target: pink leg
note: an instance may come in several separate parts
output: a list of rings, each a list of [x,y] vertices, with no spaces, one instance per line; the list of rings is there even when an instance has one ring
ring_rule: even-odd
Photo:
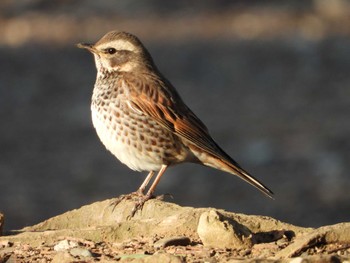
[[[143,195],[144,193],[144,191],[152,177],[154,176],[154,171],[150,171],[149,173],[141,185],[137,191],[139,193]]]
[[[167,165],[162,165],[162,166],[155,179],[148,191],[146,195],[147,196],[152,196],[154,192],[156,187],[165,171],[166,171],[167,167]]]

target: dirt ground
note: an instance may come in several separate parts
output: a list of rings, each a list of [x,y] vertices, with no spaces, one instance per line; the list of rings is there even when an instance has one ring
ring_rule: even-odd
[[[265,200],[258,192],[226,174],[193,165],[183,165],[169,170],[157,189],[161,193],[171,193],[178,204],[199,207],[211,206],[249,214],[263,214],[299,225],[315,227],[349,220],[350,203],[349,190],[349,161],[350,67],[349,9],[346,1],[304,1],[285,4],[273,0],[270,4],[254,1],[197,1],[190,7],[183,0],[165,4],[161,1],[117,1],[42,1],[38,0],[18,1],[1,1],[0,16],[0,117],[3,124],[0,128],[0,170],[1,176],[0,209],[10,220],[6,226],[8,230],[21,228],[83,205],[134,191],[139,185],[145,175],[130,171],[106,151],[99,141],[91,124],[89,104],[96,72],[90,55],[74,47],[77,42],[94,42],[108,30],[117,29],[129,31],[137,35],[149,49],[160,69],[173,83],[186,102],[208,127],[216,141],[244,167],[271,188],[276,194],[275,201]]]
[[[164,262],[289,262],[300,259],[292,262],[343,262],[350,259],[350,223],[345,223],[329,226],[325,226],[317,229],[297,227],[268,217],[237,214],[211,208],[203,208],[181,207],[177,205],[157,200],[148,201],[141,211],[137,212],[135,216],[130,218],[130,212],[134,204],[134,200],[123,201],[114,208],[113,200],[106,200],[71,211],[47,220],[39,224],[14,232],[9,232],[0,238],[0,262]]]

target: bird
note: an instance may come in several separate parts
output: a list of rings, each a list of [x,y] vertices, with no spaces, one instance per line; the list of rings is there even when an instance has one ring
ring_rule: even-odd
[[[138,197],[132,214],[143,207],[144,203],[153,197],[156,187],[168,167],[187,162],[199,164],[217,169],[237,176],[258,189],[268,197],[273,198],[273,192],[262,183],[247,172],[218,145],[211,136],[206,126],[185,103],[169,80],[161,74],[149,52],[139,39],[133,34],[122,31],[110,31],[94,44],[82,43],[76,44],[80,48],[86,49],[93,54],[97,71],[96,79],[93,90],[91,105],[92,122],[97,134],[104,145],[114,156],[131,169],[140,172],[148,172],[147,176],[136,192],[122,196],[122,200],[134,196]],[[158,174],[145,194],[145,190],[156,173]],[[114,203],[120,203],[120,199]]]

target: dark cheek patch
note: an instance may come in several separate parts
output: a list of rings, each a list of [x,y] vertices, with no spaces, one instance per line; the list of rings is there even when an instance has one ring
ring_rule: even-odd
[[[112,69],[113,68],[118,65],[118,59],[114,58],[111,58],[109,61],[109,65]]]
[[[117,55],[109,60],[110,67],[116,67],[121,65],[127,62],[128,59],[126,55],[124,54],[117,54]]]

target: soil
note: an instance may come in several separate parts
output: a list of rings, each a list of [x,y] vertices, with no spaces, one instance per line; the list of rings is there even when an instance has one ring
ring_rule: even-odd
[[[107,200],[82,207],[49,219],[38,224],[15,231],[10,231],[0,238],[0,262],[164,262],[290,262],[294,259],[300,262],[339,262],[350,259],[350,223],[342,223],[334,225],[321,227],[316,229],[299,227],[264,216],[256,216],[233,213],[213,208],[204,208],[182,207],[175,204],[154,199],[146,202],[142,210],[137,211],[132,218],[130,214],[136,200],[124,200],[115,207],[112,200]],[[225,236],[231,234],[242,242],[238,243],[226,242]],[[209,243],[212,236],[220,237],[216,243]],[[207,229],[210,236],[203,234]]]
[[[215,207],[247,214],[262,214],[298,225],[315,227],[349,221],[350,201],[350,178],[348,174],[350,167],[350,88],[350,10],[348,1],[268,1],[195,1],[190,5],[185,1],[127,1],[7,0],[0,2],[0,91],[0,172],[1,176],[0,209],[7,217],[6,230],[22,228],[86,204],[134,191],[140,186],[146,174],[132,171],[118,161],[101,144],[91,123],[90,104],[96,73],[92,55],[75,47],[78,42],[94,42],[110,30],[125,30],[138,36],[150,52],[160,70],[173,84],[186,103],[205,124],[218,144],[245,169],[275,192],[275,201],[266,200],[252,187],[222,172],[192,164],[173,167],[167,171],[157,188],[157,194],[170,193],[177,204],[198,207]]]

